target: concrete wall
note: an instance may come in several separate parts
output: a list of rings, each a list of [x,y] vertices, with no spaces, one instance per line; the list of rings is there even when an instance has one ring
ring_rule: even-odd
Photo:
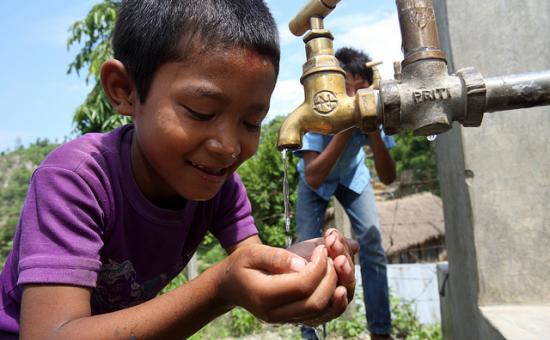
[[[449,299],[454,328],[453,339],[477,339],[494,338],[501,333],[494,323],[483,316],[478,306],[550,304],[550,107],[486,114],[480,128],[463,128],[457,125],[449,132],[439,136],[437,140],[438,163],[444,207],[450,278]],[[449,57],[449,67],[451,72],[466,66],[475,66],[485,77],[550,69],[550,1],[546,0],[434,0],[442,46]]]

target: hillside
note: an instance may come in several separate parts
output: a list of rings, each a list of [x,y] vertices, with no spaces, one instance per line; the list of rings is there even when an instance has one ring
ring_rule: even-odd
[[[28,183],[33,171],[49,152],[55,148],[57,144],[50,143],[47,139],[39,139],[35,142],[27,147],[19,147],[12,151],[5,151],[0,153],[0,255],[1,265],[3,265],[4,259],[11,247],[11,241],[28,187]]]

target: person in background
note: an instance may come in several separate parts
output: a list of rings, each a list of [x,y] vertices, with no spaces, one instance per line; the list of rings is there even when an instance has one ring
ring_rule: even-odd
[[[87,134],[65,144],[52,152],[33,174],[10,253],[0,277],[0,338],[43,339],[177,339],[188,337],[215,318],[238,305],[265,321],[276,323],[292,322],[314,325],[333,319],[342,313],[352,297],[355,284],[352,256],[357,247],[333,230],[323,238],[297,245],[291,251],[262,245],[252,217],[250,203],[236,169],[257,151],[261,123],[267,114],[279,67],[278,30],[263,0],[127,0],[120,3],[113,39],[114,58],[104,63],[101,69],[101,82],[107,97],[117,113],[132,117],[133,123],[106,133]],[[183,269],[209,230],[230,254],[196,278],[165,294],[157,295],[162,288]]]
[[[375,168],[379,179],[387,185],[394,181],[396,174],[395,166],[388,149],[396,146],[393,138],[385,135],[381,130],[366,134],[355,127],[331,136],[308,132],[303,136],[303,148],[295,153],[302,160],[298,163],[299,179],[296,212],[297,231],[300,241],[319,237],[322,233],[325,213],[331,197],[335,196],[342,205],[348,215],[360,246],[359,255],[368,329],[373,340],[384,339],[391,339],[391,322],[386,265],[387,261],[383,249],[378,217],[369,171],[365,164],[364,145],[369,145],[373,154]],[[349,96],[354,96],[357,90],[369,87],[373,80],[373,71],[365,65],[371,60],[365,53],[348,47],[337,50],[335,54],[346,74],[346,91]],[[318,339],[312,328],[302,326],[302,339]]]

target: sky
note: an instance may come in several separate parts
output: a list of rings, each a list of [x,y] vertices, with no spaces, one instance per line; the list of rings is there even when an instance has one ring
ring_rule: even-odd
[[[78,47],[67,49],[68,30],[71,24],[85,17],[92,6],[101,0],[29,0],[25,1],[1,0],[0,5],[0,34],[2,41],[0,54],[0,151],[12,149],[18,145],[27,145],[40,137],[59,142],[74,136],[72,118],[77,107],[84,102],[87,94],[92,89],[92,84],[86,84],[85,75],[67,74],[68,66],[78,51]],[[325,21],[325,26],[335,36],[334,47],[351,46],[369,53],[373,59],[383,61],[381,68],[382,79],[393,78],[393,61],[402,60],[401,39],[394,0],[342,0]],[[305,51],[302,38],[292,35],[288,29],[288,23],[305,4],[306,0],[267,0],[279,28],[281,40],[281,61],[280,74],[272,99],[267,121],[278,115],[286,115],[303,101],[303,90],[299,80],[305,60]]]

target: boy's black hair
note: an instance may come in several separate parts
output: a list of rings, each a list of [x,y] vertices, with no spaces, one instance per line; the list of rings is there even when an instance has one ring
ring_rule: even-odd
[[[278,31],[271,13],[263,0],[122,0],[119,7],[112,42],[115,58],[121,61],[129,71],[135,83],[140,101],[145,102],[155,72],[163,63],[174,60],[185,61],[191,54],[199,52],[198,46],[206,45],[202,51],[235,47],[249,48],[270,59],[278,75],[280,54]],[[183,40],[187,49],[184,56],[177,49]]]
[[[347,72],[351,73],[353,75],[357,75],[366,80],[371,84],[373,83],[373,71],[371,67],[366,67],[366,63],[371,61],[371,58],[365,53],[361,51],[348,47],[343,47],[336,51],[335,55],[339,62],[341,67]]]

